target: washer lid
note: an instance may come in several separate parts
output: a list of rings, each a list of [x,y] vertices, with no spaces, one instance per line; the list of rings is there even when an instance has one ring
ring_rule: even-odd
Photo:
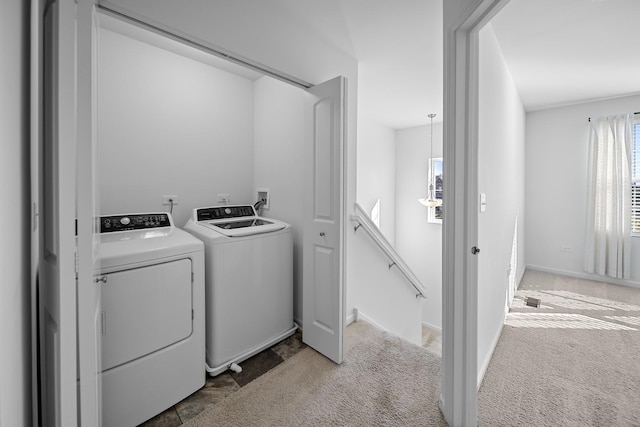
[[[249,217],[239,218],[232,220],[204,221],[198,223],[228,237],[236,237],[252,235],[278,231],[286,228],[287,224],[280,221],[251,216],[253,217]]]

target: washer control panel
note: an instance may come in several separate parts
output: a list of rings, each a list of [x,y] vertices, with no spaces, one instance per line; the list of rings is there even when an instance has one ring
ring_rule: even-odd
[[[172,226],[169,214],[165,213],[152,213],[150,214],[141,214],[113,215],[100,217],[100,232],[102,233],[148,229],[167,227]]]
[[[253,206],[249,205],[238,205],[234,206],[228,205],[230,206],[222,206],[197,209],[197,220],[202,221],[226,219],[232,218],[256,216]]]

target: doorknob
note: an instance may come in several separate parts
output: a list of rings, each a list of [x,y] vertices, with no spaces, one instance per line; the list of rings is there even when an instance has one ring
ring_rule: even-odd
[[[321,232],[319,233],[321,237],[325,236],[325,232]]]
[[[480,248],[479,248],[475,246],[471,248],[471,253],[475,255],[479,253],[480,252]]]

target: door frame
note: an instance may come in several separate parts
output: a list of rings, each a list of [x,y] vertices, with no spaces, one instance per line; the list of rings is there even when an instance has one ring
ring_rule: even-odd
[[[73,65],[74,82],[63,95],[75,103],[73,136],[65,144],[65,153],[73,152],[72,177],[75,200],[62,202],[66,205],[73,205],[65,209],[65,217],[60,220],[69,226],[65,227],[65,241],[75,241],[75,245],[71,244],[60,246],[60,257],[66,260],[76,260],[75,272],[76,280],[71,283],[61,283],[67,296],[72,295],[75,312],[69,315],[73,318],[74,358],[65,362],[74,364],[72,378],[64,379],[73,386],[65,388],[63,398],[74,403],[65,406],[61,421],[66,425],[100,425],[99,349],[97,344],[96,315],[99,311],[99,298],[93,283],[94,259],[93,243],[94,237],[94,157],[96,140],[95,135],[95,25],[94,20],[95,0],[72,1],[64,0],[65,6],[60,11],[60,16],[75,33],[73,45],[67,47],[74,50],[76,60]],[[40,377],[39,312],[38,290],[39,284],[39,259],[42,248],[42,194],[44,190],[41,184],[43,160],[42,147],[44,137],[42,104],[43,100],[43,59],[44,49],[43,40],[44,10],[50,0],[31,0],[30,32],[31,40],[30,100],[31,104],[30,118],[31,216],[31,235],[32,349],[32,419],[34,424],[40,425],[49,420],[43,420]],[[77,219],[75,238],[73,223]],[[63,42],[69,43],[68,36]]]
[[[94,250],[98,233],[94,219],[98,213],[96,165],[97,147],[96,125],[97,121],[97,33],[96,0],[79,0],[77,4],[76,19],[77,34],[76,39],[77,71],[76,83],[77,155],[76,209],[77,221],[77,258],[78,268],[76,284],[77,288],[77,302],[78,372],[79,377],[78,392],[78,425],[101,425],[102,418],[101,414],[100,345],[97,326],[101,309],[99,292],[94,279],[94,272],[99,269]]]
[[[440,408],[447,422],[453,426],[476,426],[478,422],[477,393],[478,388],[477,343],[478,332],[477,328],[478,256],[471,253],[471,248],[478,244],[478,208],[479,202],[478,181],[479,51],[479,32],[509,0],[458,0],[448,8],[445,3],[444,48],[444,161],[447,166],[444,171],[444,180],[448,196],[443,223],[443,315],[442,382],[440,400]]]

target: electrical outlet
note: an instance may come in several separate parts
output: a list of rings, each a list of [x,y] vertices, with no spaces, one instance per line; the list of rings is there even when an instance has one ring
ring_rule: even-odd
[[[217,194],[217,203],[221,203],[228,204],[230,203],[230,194],[228,193],[219,193],[221,194]]]
[[[570,246],[561,246],[560,249],[561,252],[571,253],[572,251],[572,247]]]
[[[171,205],[173,202],[173,206],[174,205],[180,204],[178,202],[178,196],[176,195],[163,195],[162,198],[162,205]]]
[[[270,191],[269,188],[257,188],[256,191],[256,200],[259,201],[264,199],[265,203],[262,207],[263,209],[268,210],[270,205],[270,199],[269,195]]]

